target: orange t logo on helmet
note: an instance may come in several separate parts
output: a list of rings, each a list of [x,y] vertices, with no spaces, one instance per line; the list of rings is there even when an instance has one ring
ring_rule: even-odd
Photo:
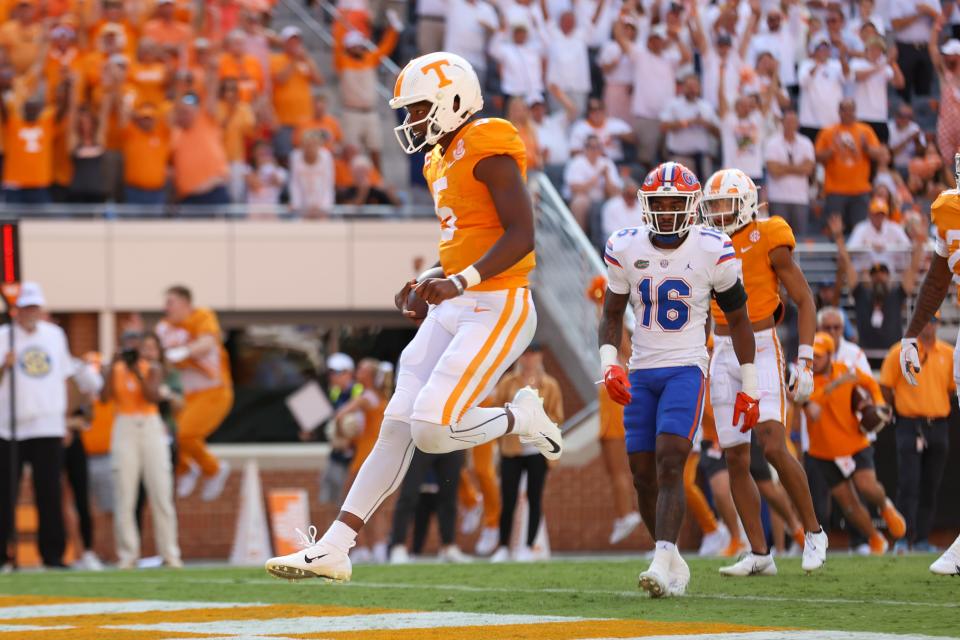
[[[436,72],[439,84],[437,88],[442,88],[452,83],[443,72],[443,67],[450,64],[447,59],[442,59],[423,66],[421,70],[424,75],[428,75],[430,71]]]

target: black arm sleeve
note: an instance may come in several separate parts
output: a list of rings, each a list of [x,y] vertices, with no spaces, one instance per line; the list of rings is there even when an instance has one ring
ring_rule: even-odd
[[[725,291],[721,292],[714,291],[713,295],[722,311],[727,312],[737,310],[746,304],[747,300],[747,295],[741,280],[738,279],[735,284]]]

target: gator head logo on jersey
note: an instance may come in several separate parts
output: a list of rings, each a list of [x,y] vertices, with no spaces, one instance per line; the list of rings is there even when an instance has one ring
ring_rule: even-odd
[[[664,237],[678,238],[683,236],[690,226],[696,222],[698,204],[701,194],[701,184],[693,173],[682,164],[674,162],[667,162],[660,165],[648,174],[638,192],[638,196],[641,206],[641,213],[644,223],[649,226],[651,233]]]
[[[701,205],[701,211],[705,224],[732,235],[736,231],[751,222],[756,216],[758,209],[758,190],[752,179],[739,169],[724,169],[714,173],[707,182]]]
[[[436,52],[416,58],[409,62],[397,77],[393,98],[388,102],[392,109],[407,108],[408,113],[403,123],[394,129],[397,139],[406,153],[411,154],[421,150],[424,146],[436,144],[443,135],[456,130],[483,107],[480,84],[476,74],[469,62],[457,55],[445,52]]]

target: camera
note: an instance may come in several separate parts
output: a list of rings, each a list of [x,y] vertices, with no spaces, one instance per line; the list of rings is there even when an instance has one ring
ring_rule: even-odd
[[[131,368],[135,366],[139,359],[139,351],[134,348],[122,349],[120,356],[122,360],[127,366]]]

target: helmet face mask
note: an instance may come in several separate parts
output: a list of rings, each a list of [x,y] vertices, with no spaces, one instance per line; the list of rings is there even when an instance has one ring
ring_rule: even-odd
[[[758,194],[756,186],[750,178],[740,170],[732,169],[724,169],[713,174],[707,182],[707,187],[700,205],[700,213],[704,223],[713,228],[731,235],[748,224],[755,218],[758,211]]]
[[[648,174],[637,194],[641,207],[642,220],[653,236],[681,238],[697,220],[699,199],[701,195],[700,184],[695,175],[680,163],[668,162],[660,165]]]
[[[443,134],[437,125],[436,114],[438,110],[438,104],[432,102],[426,115],[415,121],[411,121],[415,114],[409,108],[421,102],[427,103],[426,99],[407,106],[407,114],[402,124],[394,128],[396,138],[406,153],[411,154],[419,151],[428,144],[435,144]]]

